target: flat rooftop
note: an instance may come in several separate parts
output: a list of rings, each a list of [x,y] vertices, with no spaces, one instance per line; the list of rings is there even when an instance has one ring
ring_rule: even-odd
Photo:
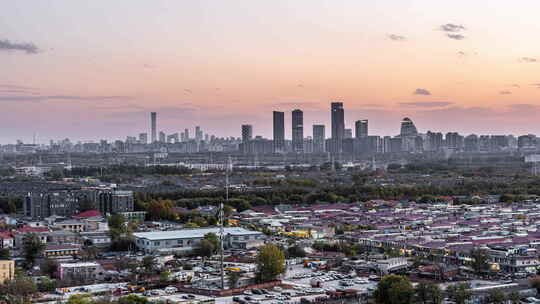
[[[165,240],[176,239],[199,238],[203,238],[207,233],[213,233],[219,235],[220,228],[216,227],[211,228],[187,229],[168,231],[145,232],[132,234],[137,238],[142,238],[150,240]],[[249,230],[239,227],[224,227],[224,234],[227,235],[229,234],[233,236],[256,235],[262,234],[261,232]]]

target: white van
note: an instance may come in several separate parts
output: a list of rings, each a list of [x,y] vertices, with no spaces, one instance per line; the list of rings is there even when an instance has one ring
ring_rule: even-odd
[[[167,294],[173,294],[177,292],[179,290],[175,287],[173,286],[169,286],[164,289]]]

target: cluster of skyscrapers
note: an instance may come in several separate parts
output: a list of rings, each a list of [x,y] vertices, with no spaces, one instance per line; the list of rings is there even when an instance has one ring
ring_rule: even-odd
[[[517,138],[511,135],[473,135],[463,136],[456,132],[449,132],[444,135],[440,132],[419,133],[413,121],[409,118],[404,118],[401,122],[401,128],[399,134],[395,136],[383,136],[369,135],[368,119],[355,120],[353,138],[353,130],[345,128],[345,110],[342,102],[332,102],[330,107],[331,123],[331,133],[329,138],[326,137],[325,124],[313,124],[312,137],[304,137],[304,119],[302,110],[296,109],[291,112],[291,141],[285,139],[285,112],[273,111],[273,138],[269,140],[259,136],[253,137],[253,126],[248,124],[242,125],[242,142],[238,149],[245,154],[294,153],[322,153],[360,155],[369,155],[377,153],[398,153],[402,152],[413,153],[436,152],[501,152],[516,149],[533,151],[538,149],[539,145],[534,135],[524,135]]]
[[[246,155],[281,154],[290,153],[299,154],[322,153],[354,155],[364,156],[381,153],[481,152],[501,152],[517,150],[527,152],[540,152],[540,139],[530,134],[517,137],[510,135],[480,135],[472,134],[465,136],[455,132],[445,133],[428,131],[420,134],[411,118],[403,118],[399,134],[395,136],[385,136],[369,135],[368,119],[355,120],[352,128],[346,128],[344,106],[342,102],[331,102],[330,107],[331,129],[328,139],[325,124],[312,124],[312,136],[305,136],[304,113],[301,109],[296,109],[291,112],[291,138],[286,140],[285,112],[275,110],[272,114],[273,123],[271,139],[255,136],[253,126],[249,124],[241,125],[241,138],[232,137],[220,138],[213,135],[205,134],[200,126],[194,127],[194,137],[187,128],[183,132],[170,134],[158,130],[157,112],[150,112],[150,141],[147,133],[141,133],[137,136],[127,136],[126,140],[87,142],[74,144],[67,139],[55,142],[51,141],[49,146],[32,144],[23,144],[19,140],[17,144],[0,146],[0,152],[11,153],[34,153],[38,151],[59,152],[81,152],[98,153],[123,152],[134,153],[157,152],[186,153],[215,152],[240,153]]]
[[[325,125],[321,124],[314,124],[312,127],[312,137],[304,137],[304,114],[302,110],[296,109],[291,112],[291,142],[287,141],[285,137],[285,112],[273,111],[273,137],[271,141],[260,137],[253,138],[253,125],[242,125],[242,143],[239,148],[244,154],[257,153],[322,153],[326,152],[335,153],[341,153],[345,152],[347,141],[353,140],[352,129],[345,129],[345,116],[343,102],[331,102],[331,137],[327,139]],[[368,138],[368,120],[359,120],[355,122],[356,139]]]

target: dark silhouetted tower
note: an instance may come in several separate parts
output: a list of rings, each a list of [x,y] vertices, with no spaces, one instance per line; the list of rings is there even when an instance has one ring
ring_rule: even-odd
[[[157,141],[157,113],[155,112],[151,112],[151,141],[152,143]]]
[[[245,124],[247,125],[241,125],[242,137],[242,142],[245,143],[251,140],[252,138],[253,130],[252,125]]]
[[[321,153],[325,152],[325,126],[323,125],[313,125],[313,152],[316,153]]]
[[[274,153],[281,153],[285,152],[285,127],[284,112],[274,111],[273,114],[273,149]]]
[[[344,135],[345,126],[344,119],[344,110],[342,102],[331,102],[331,109],[332,139],[331,152],[336,153],[342,153],[342,147]]]
[[[292,147],[294,152],[297,153],[303,153],[304,148],[304,144],[303,142],[304,138],[303,133],[303,113],[300,109],[296,109],[292,111]]]
[[[359,120],[355,122],[355,134],[356,138],[360,138],[367,137],[368,135],[368,120]]]

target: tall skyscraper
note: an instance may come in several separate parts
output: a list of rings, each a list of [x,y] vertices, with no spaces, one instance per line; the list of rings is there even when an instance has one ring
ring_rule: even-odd
[[[367,137],[368,135],[368,120],[359,120],[355,122],[355,134],[356,138],[360,138]]]
[[[303,123],[303,113],[300,109],[296,109],[292,111],[292,148],[295,153],[303,153],[304,149]]]
[[[189,130],[186,128],[184,131],[184,137],[185,141],[189,141],[190,140],[189,135]]]
[[[313,125],[313,152],[316,153],[321,153],[325,152],[325,126],[323,125]]]
[[[155,112],[151,112],[151,143],[156,142],[157,138],[157,113]]]
[[[246,124],[241,126],[242,138],[242,142],[245,143],[251,140],[252,140],[252,135],[253,130],[252,125]]]
[[[164,143],[166,142],[166,134],[162,131],[160,131],[159,134],[159,142]]]
[[[203,137],[203,131],[202,131],[200,126],[196,126],[195,131],[195,139],[198,141],[202,141]]]
[[[148,134],[146,133],[140,133],[139,136],[139,143],[143,144],[147,144],[148,142]]]
[[[402,137],[406,137],[417,136],[418,134],[417,128],[416,127],[412,120],[409,118],[407,117],[402,120],[401,125],[400,136]]]
[[[285,152],[285,127],[284,112],[273,111],[273,149],[274,153],[281,153]]]
[[[336,153],[342,153],[342,144],[343,142],[345,125],[344,120],[344,110],[342,102],[331,102],[331,116],[332,138],[331,152]]]

